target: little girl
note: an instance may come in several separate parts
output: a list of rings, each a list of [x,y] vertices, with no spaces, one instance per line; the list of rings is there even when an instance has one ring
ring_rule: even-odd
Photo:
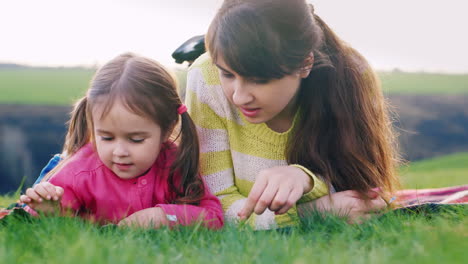
[[[27,210],[34,214],[38,211],[48,214],[58,210],[63,212],[71,210],[74,214],[104,224],[111,223],[123,225],[158,228],[162,226],[189,225],[201,220],[204,226],[211,228],[220,228],[223,224],[223,214],[219,200],[209,192],[199,174],[199,150],[198,139],[194,125],[184,106],[177,95],[175,81],[167,71],[157,62],[131,54],[123,54],[112,60],[98,70],[85,97],[77,103],[72,113],[64,146],[65,158],[45,176],[42,182],[29,189],[20,197],[20,201],[26,204]],[[179,148],[169,139],[178,122],[180,116]]]

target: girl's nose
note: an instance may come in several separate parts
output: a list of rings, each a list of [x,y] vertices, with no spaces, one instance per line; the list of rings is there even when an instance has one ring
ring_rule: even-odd
[[[238,106],[247,105],[252,102],[254,98],[252,94],[248,88],[245,84],[239,81],[236,81],[234,85],[234,89],[232,97],[233,103]]]
[[[126,156],[130,155],[129,154],[127,150],[123,144],[117,144],[113,151],[113,155],[121,157]]]

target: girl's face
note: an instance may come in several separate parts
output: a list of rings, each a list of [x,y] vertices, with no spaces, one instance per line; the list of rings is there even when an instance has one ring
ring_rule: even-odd
[[[238,108],[248,122],[257,124],[261,123],[265,123],[272,129],[279,132],[283,132],[289,129],[292,122],[295,96],[299,89],[302,78],[308,77],[305,73],[296,73],[287,75],[280,79],[265,80],[253,79],[248,79],[239,75],[228,67],[220,56],[216,64],[219,70],[221,84],[225,95],[230,102]]]
[[[138,177],[146,173],[151,167],[157,158],[161,147],[161,143],[166,140],[161,130],[160,126],[150,119],[140,116],[128,110],[121,102],[117,101],[106,115],[101,120],[102,107],[96,106],[93,110],[93,121],[96,147],[100,160],[121,179],[130,179]]]

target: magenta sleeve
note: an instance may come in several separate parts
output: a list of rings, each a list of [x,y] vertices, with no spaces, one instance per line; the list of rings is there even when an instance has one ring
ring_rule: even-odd
[[[201,221],[203,226],[212,229],[219,229],[223,227],[224,221],[222,206],[218,198],[209,192],[209,191],[205,184],[205,194],[198,205],[178,204],[158,204],[154,207],[159,207],[163,209],[170,223],[170,226],[174,226],[179,224],[185,226],[195,224]]]

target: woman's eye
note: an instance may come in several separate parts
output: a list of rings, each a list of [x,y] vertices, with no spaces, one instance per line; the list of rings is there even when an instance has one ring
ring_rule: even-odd
[[[232,78],[235,76],[233,74],[225,72],[222,72],[222,76],[225,78]]]
[[[131,138],[130,141],[132,141],[134,143],[141,143],[145,140],[143,139],[135,139]]]
[[[267,79],[252,79],[251,81],[256,84],[266,84],[270,81]]]

